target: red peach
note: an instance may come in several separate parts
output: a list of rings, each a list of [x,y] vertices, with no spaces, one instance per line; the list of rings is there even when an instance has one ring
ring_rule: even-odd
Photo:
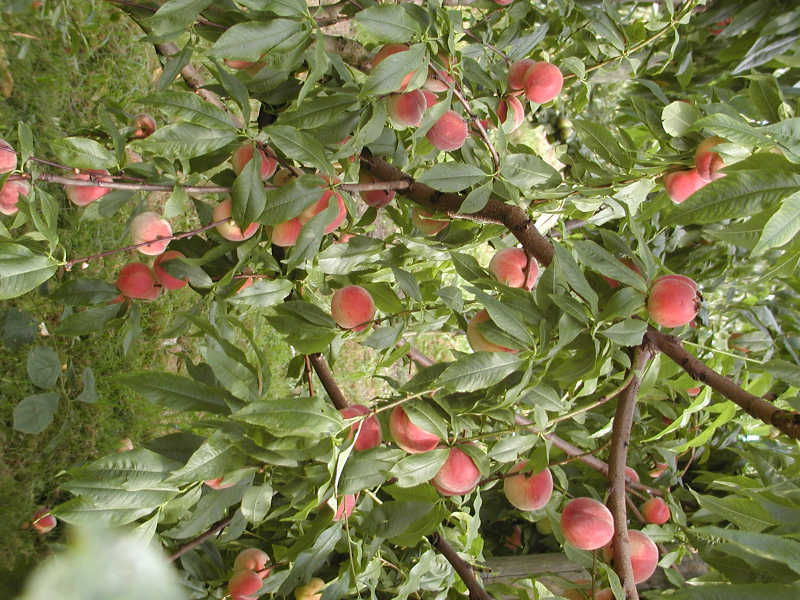
[[[435,105],[439,101],[437,96],[434,92],[427,90],[422,90],[426,103],[426,108],[429,108]]]
[[[29,184],[24,180],[7,180],[0,190],[0,213],[7,215],[15,215],[18,211],[18,204],[20,196],[27,196],[29,192],[30,188]]]
[[[169,222],[161,217],[155,212],[147,211],[139,214],[132,219],[130,227],[132,240],[134,244],[170,237],[173,233]],[[140,246],[137,249],[140,253],[153,256],[162,254],[166,249],[170,240],[164,239]]]
[[[716,136],[704,139],[698,146],[695,153],[694,159],[698,174],[702,179],[708,182],[724,176],[724,173],[717,173],[718,170],[724,167],[724,163],[718,153],[711,151],[715,146],[726,141],[722,138]]]
[[[714,27],[710,29],[711,34],[715,36],[719,35],[723,31],[726,26],[732,22],[733,17],[730,16],[726,18],[715,23]]]
[[[449,220],[434,218],[429,218],[434,215],[424,210],[416,207],[412,210],[412,222],[420,231],[426,235],[435,235],[449,225]]]
[[[641,275],[641,271],[637,265],[631,259],[627,258],[622,258],[618,260],[630,269],[637,273]],[[604,276],[601,277],[608,283],[609,287],[614,288],[618,288],[620,284],[617,280]]]
[[[222,237],[231,241],[241,241],[251,238],[257,231],[260,225],[255,222],[248,225],[244,232],[235,223],[230,217],[232,213],[232,200],[227,198],[214,208],[212,217],[215,222],[224,219],[229,219],[216,225],[216,229]]]
[[[524,120],[524,108],[519,99],[515,96],[509,96],[500,101],[497,108],[497,115],[501,123],[505,123],[508,116],[508,107],[510,107],[512,112],[512,122],[513,124],[510,130],[512,132],[519,128]]]
[[[480,323],[490,320],[488,312],[484,309],[475,314],[468,324],[466,333],[469,344],[474,351],[499,352],[516,352],[516,350],[510,349],[490,342],[483,336],[478,327]]]
[[[216,478],[208,480],[204,482],[207,486],[215,490],[225,489],[226,488],[233,487],[235,484],[235,482],[230,482],[225,484],[221,484],[224,479],[224,475]]]
[[[500,5],[501,6],[506,6],[510,5],[513,1],[514,0],[494,0],[496,4]]]
[[[530,511],[541,509],[547,504],[551,497],[553,490],[553,480],[551,472],[547,468],[537,473],[532,472],[515,475],[504,479],[503,491],[507,499],[512,505],[521,510]],[[510,473],[516,473],[522,470],[526,465],[528,461],[520,461],[511,469]]]
[[[367,290],[357,285],[349,285],[334,291],[331,302],[331,313],[334,320],[340,327],[357,331],[361,331],[366,328],[375,315],[376,309],[373,299]]]
[[[545,103],[557,97],[563,86],[563,76],[558,67],[546,62],[536,62],[525,72],[524,79],[524,86],[527,99],[534,102],[541,104]]]
[[[368,206],[379,208],[386,206],[391,202],[395,195],[395,190],[371,190],[360,192],[361,197]],[[366,171],[362,170],[359,175],[359,182],[365,184],[378,182],[379,180]]]
[[[668,327],[675,327],[688,324],[696,316],[699,306],[699,296],[694,282],[689,283],[671,276],[664,276],[656,279],[652,284],[647,302],[647,308],[651,319],[661,326]]]
[[[489,264],[489,270],[496,279],[507,286],[517,288],[523,287],[528,290],[532,289],[535,284],[538,273],[538,263],[532,258],[530,262],[530,267],[526,280],[525,273],[528,263],[528,257],[524,250],[517,248],[506,248],[500,250],[494,255]]]
[[[259,548],[252,547],[242,550],[236,557],[233,566],[234,571],[245,570],[250,570],[255,572],[262,571],[266,566],[269,561],[269,556]]]
[[[452,447],[447,459],[435,476],[429,481],[443,496],[463,495],[471,492],[477,485],[480,480],[481,474],[472,459],[458,447]]]
[[[271,239],[272,244],[282,247],[290,247],[295,245],[301,229],[302,225],[296,217],[287,221],[274,226],[272,230]]]
[[[649,476],[653,479],[657,479],[659,477],[668,469],[668,465],[665,463],[657,462],[654,469],[649,472]]]
[[[449,88],[448,83],[436,77],[429,77],[423,85],[423,91],[427,91],[433,93],[439,93],[447,91]],[[443,73],[441,74],[452,81],[452,77]]]
[[[340,498],[337,509],[332,520],[337,521],[344,519],[348,519],[352,513],[356,504],[357,496],[353,494],[346,494]]]
[[[592,550],[603,547],[611,541],[614,533],[614,524],[612,515],[608,508],[599,501],[586,497],[579,497],[568,502],[564,508],[561,518],[561,526],[566,541],[578,548],[586,550]]]
[[[229,59],[225,59],[224,64],[233,69],[237,70],[241,70],[249,68],[257,63],[254,62],[247,61],[241,60]]]
[[[160,292],[161,288],[155,279],[150,269],[146,264],[139,262],[134,262],[126,265],[120,270],[116,281],[116,285],[123,295],[129,298],[148,300],[153,300],[157,298]]]
[[[705,186],[707,182],[699,174],[696,168],[691,170],[676,171],[668,173],[663,176],[663,181],[667,192],[671,200],[676,204],[680,204],[701,188]]]
[[[406,93],[390,95],[387,100],[387,109],[390,116],[396,123],[405,126],[417,126],[420,124],[427,105],[425,94],[421,90],[417,89]]]
[[[523,59],[512,64],[508,73],[508,85],[511,90],[520,90],[525,87],[524,82],[526,73],[535,63],[535,61],[531,59]]]
[[[643,517],[644,517],[646,522],[660,525],[666,523],[670,518],[670,510],[665,501],[661,498],[657,497],[653,497],[643,503],[640,509]]]
[[[648,579],[654,572],[658,563],[659,555],[658,549],[654,542],[643,532],[636,530],[628,530],[628,537],[629,551],[634,578],[634,582],[638,584]],[[603,553],[605,560],[610,562],[613,556],[613,544],[611,544],[604,549]]]
[[[401,448],[407,452],[413,454],[427,452],[436,448],[440,440],[439,436],[434,433],[429,432],[414,424],[408,417],[402,407],[398,406],[392,410],[389,420],[389,427],[390,433],[395,443]]]
[[[173,250],[169,250],[155,259],[153,267],[154,274],[159,283],[166,289],[171,290],[175,290],[184,287],[187,283],[188,279],[178,279],[169,274],[161,264],[165,262],[177,259],[184,258],[184,256],[181,252]]]
[[[43,534],[47,533],[56,527],[57,521],[55,517],[51,514],[49,509],[42,507],[33,515],[32,526],[39,534]]]
[[[697,386],[687,389],[687,392],[688,396],[692,397],[696,397],[701,391],[701,386]]]
[[[351,425],[349,434],[347,439],[352,439],[360,427],[360,431],[354,446],[355,450],[366,450],[378,446],[382,440],[382,435],[380,423],[375,415],[371,415],[367,419],[363,419]],[[371,411],[366,406],[358,404],[346,407],[340,410],[341,417],[348,419],[360,416],[369,415]]]
[[[327,189],[322,192],[320,199],[313,205],[303,211],[297,218],[300,223],[304,224],[314,216],[328,208],[330,199],[335,193],[331,190]],[[347,210],[343,199],[341,195],[336,193],[336,200],[338,204],[338,214],[329,222],[324,231],[325,234],[331,233],[340,226],[347,216]]]
[[[0,173],[6,173],[15,170],[17,165],[17,156],[15,150],[8,142],[3,139],[0,139]]]
[[[625,479],[634,482],[639,483],[640,479],[636,471],[630,467],[626,466],[624,471]]]
[[[387,57],[400,52],[404,52],[409,50],[408,46],[404,44],[388,44],[384,46],[377,52],[372,61],[372,67],[374,68]],[[416,71],[410,71],[404,78],[398,90],[399,91],[405,90],[408,84]]]
[[[65,192],[70,201],[75,205],[83,207],[93,202],[111,191],[109,188],[90,186],[84,187],[72,186],[67,183]],[[104,182],[111,182],[108,171],[93,171],[87,170],[76,174],[73,178],[78,180],[87,181],[91,179],[95,181]]]
[[[262,588],[262,578],[252,570],[244,569],[235,572],[230,579],[228,585],[228,589],[233,597],[243,599],[252,597]]]
[[[153,134],[157,127],[156,123],[153,117],[146,113],[140,113],[133,118],[132,125],[135,129],[132,137],[140,139],[146,138]]]
[[[444,151],[451,151],[459,149],[464,143],[468,135],[468,128],[466,123],[459,114],[451,110],[444,113],[429,130],[426,135],[429,141],[438,149]]]
[[[254,153],[254,146],[250,143],[244,143],[235,150],[232,156],[231,160],[234,172],[239,175],[247,164],[252,160]],[[263,180],[270,178],[276,171],[278,163],[276,159],[269,156],[260,148],[258,150],[261,161],[260,175]]]

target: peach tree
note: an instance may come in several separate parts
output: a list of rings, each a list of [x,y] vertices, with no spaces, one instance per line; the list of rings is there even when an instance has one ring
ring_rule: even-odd
[[[62,522],[125,528],[166,549],[190,598],[383,598],[508,597],[634,598],[659,565],[660,581],[648,598],[797,598],[799,573],[797,458],[800,433],[800,280],[800,122],[796,113],[800,11],[789,3],[635,2],[341,2],[320,7],[293,0],[112,1],[137,22],[160,54],[164,71],[143,103],[152,114],[110,113],[90,134],[64,138],[44,157],[37,150],[37,132],[24,123],[3,130],[0,241],[0,299],[41,291],[69,307],[55,335],[84,336],[116,327],[126,348],[142,333],[140,304],[189,286],[195,302],[174,328],[198,342],[176,370],[122,374],[122,381],[176,417],[180,430],[74,469],[58,484],[74,497],[51,511]],[[351,398],[336,381],[345,339],[372,349],[383,367],[408,365],[382,377],[392,392],[384,398]],[[110,219],[130,217],[130,245],[71,256],[67,216]],[[284,369],[302,391],[290,397],[275,396],[258,331],[266,323],[280,332],[296,354]],[[19,402],[14,427],[38,433],[54,418],[59,393],[51,389]],[[432,361],[414,345],[418,335],[434,331],[453,345],[451,360]],[[143,210],[147,193],[167,192],[165,205]],[[561,555],[570,575],[536,561]],[[36,358],[45,375],[59,365],[45,352]],[[527,565],[516,577],[508,573],[510,555]],[[112,281],[101,278],[103,261],[118,268]],[[177,219],[195,225],[173,231]]]

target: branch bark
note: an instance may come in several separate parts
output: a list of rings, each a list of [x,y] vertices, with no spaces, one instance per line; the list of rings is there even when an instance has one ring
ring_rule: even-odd
[[[469,592],[469,596],[470,600],[492,600],[492,597],[485,591],[476,578],[469,564],[458,556],[456,552],[439,533],[435,533],[426,537],[433,547],[445,557],[465,584]]]
[[[215,523],[210,529],[196,537],[178,549],[176,552],[169,556],[169,561],[173,561],[192,549],[199,545],[222,530],[233,520],[233,516],[230,516]]]
[[[321,382],[336,408],[340,410],[346,407],[350,404],[345,397],[335,380],[324,358],[318,353],[308,355],[309,360]]]

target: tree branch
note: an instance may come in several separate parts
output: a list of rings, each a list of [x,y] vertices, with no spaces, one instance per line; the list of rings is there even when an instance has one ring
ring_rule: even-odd
[[[324,358],[318,353],[308,355],[309,360],[321,382],[336,408],[340,410],[346,407],[350,404],[345,397],[335,380]]]
[[[470,600],[492,600],[492,597],[485,591],[476,578],[469,564],[458,556],[456,552],[439,533],[435,533],[426,537],[432,546],[444,556],[465,584],[469,592],[469,596]]]
[[[206,531],[179,548],[176,552],[169,556],[169,561],[172,562],[184,554],[202,543],[222,530],[233,520],[233,516],[230,516],[217,522]]]

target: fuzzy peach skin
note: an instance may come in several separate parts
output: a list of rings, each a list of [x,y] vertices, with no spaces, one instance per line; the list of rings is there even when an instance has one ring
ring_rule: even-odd
[[[522,473],[503,479],[503,490],[507,499],[512,505],[521,510],[531,511],[543,508],[551,498],[553,490],[553,478],[548,468],[536,473]],[[526,465],[528,461],[520,461],[511,469],[510,473],[519,473]]]
[[[378,446],[382,440],[382,433],[380,423],[375,415],[371,415],[366,419],[352,424],[347,439],[352,439],[360,427],[360,431],[354,446],[355,450],[366,450]],[[349,406],[340,410],[340,414],[344,419],[348,419],[360,416],[370,415],[370,411],[368,407],[359,404]]]
[[[386,58],[396,53],[408,51],[409,47],[404,44],[387,44],[380,49],[373,58],[372,63],[372,67],[374,68]],[[405,75],[398,90],[399,91],[405,90],[408,84],[416,71],[411,71]]]
[[[701,177],[696,168],[688,170],[676,171],[668,173],[663,176],[663,181],[667,192],[673,203],[679,204],[683,202],[700,189],[705,186],[708,182]]]
[[[722,138],[716,136],[707,138],[700,143],[696,150],[694,158],[695,166],[700,177],[706,181],[710,181],[721,178],[725,174],[717,172],[725,166],[722,159],[717,153],[712,151],[715,146],[726,141]]]
[[[413,454],[426,452],[436,448],[440,440],[439,436],[424,429],[414,424],[409,418],[401,406],[396,406],[391,412],[389,420],[389,428],[391,436],[397,446],[409,453]]]
[[[269,561],[269,556],[259,548],[251,547],[243,550],[236,556],[233,567],[234,571],[243,570],[250,570],[255,572],[262,571],[266,566]]]
[[[512,132],[520,127],[524,120],[524,108],[519,99],[515,96],[508,96],[500,101],[497,108],[497,115],[501,123],[505,123],[509,114],[509,106],[511,109],[512,126],[510,130]]]
[[[188,280],[176,278],[169,274],[161,264],[168,261],[184,258],[184,256],[181,252],[173,250],[169,250],[156,258],[153,265],[153,271],[155,276],[158,281],[165,289],[172,290],[180,289],[186,285]]]
[[[296,217],[272,227],[271,240],[272,244],[282,247],[290,247],[295,245],[302,227],[302,225]]]
[[[444,113],[429,130],[426,134],[427,139],[438,149],[442,151],[451,151],[456,150],[462,147],[468,136],[468,128],[466,123],[459,114],[451,110]]]
[[[412,221],[416,228],[426,235],[435,235],[449,225],[449,220],[442,218],[430,218],[434,215],[424,210],[416,207],[412,210]]]
[[[5,173],[13,171],[17,165],[17,156],[13,147],[4,139],[0,139],[0,173]]]
[[[580,497],[572,500],[566,504],[561,516],[561,523],[562,531],[567,542],[580,549],[593,550],[603,547],[611,541],[614,533],[614,525],[613,518],[608,508],[599,501],[586,497]]]
[[[636,530],[628,530],[628,536],[629,550],[635,583],[640,583],[648,579],[655,571],[659,558],[659,552],[655,543],[643,532]],[[612,563],[613,555],[613,544],[609,544],[603,551],[604,560]]]
[[[294,591],[295,600],[321,600],[322,596],[321,590],[325,587],[325,581],[317,577],[309,579],[309,582],[302,586],[297,587]]]
[[[468,323],[466,334],[469,343],[472,349],[477,352],[481,351],[492,352],[517,352],[515,350],[495,344],[489,341],[483,336],[478,327],[480,323],[490,320],[488,312],[484,309],[474,315]]]
[[[151,270],[146,264],[139,262],[134,262],[126,265],[120,270],[115,284],[123,295],[129,298],[145,300],[155,300],[160,294],[161,286],[156,280]]]
[[[477,486],[481,476],[479,471],[472,459],[458,447],[451,447],[447,460],[430,482],[443,496],[463,495],[469,493]]]
[[[234,151],[231,160],[234,172],[239,175],[247,164],[252,160],[254,153],[254,146],[250,143],[244,143]],[[258,151],[261,160],[260,175],[263,180],[270,178],[276,171],[278,164],[277,160],[267,155],[260,147]]]
[[[357,285],[349,285],[335,291],[331,301],[331,313],[334,320],[339,326],[356,331],[361,331],[366,328],[375,315],[376,309],[373,299],[367,290]]]
[[[166,220],[160,217],[157,213],[150,211],[146,211],[139,214],[132,219],[130,227],[131,235],[133,243],[138,244],[145,242],[152,241],[152,243],[146,244],[137,248],[140,253],[147,255],[154,256],[162,254],[166,249],[170,241],[167,239],[158,239],[172,236],[172,231],[170,223]]]
[[[421,122],[427,106],[426,96],[421,90],[417,89],[410,92],[399,94],[392,94],[387,99],[387,110],[391,118],[398,124],[405,126],[418,126]]]
[[[354,510],[357,500],[357,495],[353,494],[346,494],[339,499],[338,506],[333,518],[334,521],[338,521],[342,519],[348,519]]]
[[[228,588],[233,598],[243,600],[246,598],[253,598],[256,593],[262,588],[262,578],[252,570],[244,569],[235,572],[230,579],[228,584]]]
[[[56,527],[57,523],[57,519],[51,514],[49,509],[42,507],[33,515],[32,526],[39,534],[43,534],[47,533]]]
[[[360,196],[367,205],[372,207],[381,208],[389,204],[395,197],[395,190],[370,190],[360,192]],[[359,183],[366,184],[379,182],[378,180],[366,171],[362,170],[359,175]]]
[[[250,223],[243,232],[230,217],[232,213],[232,200],[227,198],[214,208],[212,217],[215,222],[224,219],[229,219],[216,225],[216,229],[222,237],[231,241],[242,241],[250,238],[256,233],[259,227],[258,223]]]
[[[513,63],[509,69],[508,76],[508,85],[511,90],[522,90],[524,87],[525,75],[530,68],[535,64],[534,60],[526,58]]]
[[[18,203],[21,196],[28,196],[30,189],[29,184],[24,180],[7,180],[0,190],[0,214],[9,215],[15,215],[18,211]]]
[[[65,187],[65,192],[69,200],[77,206],[84,207],[100,198],[110,192],[111,190],[107,188],[93,186],[81,187],[67,185]],[[73,179],[87,181],[91,179],[102,182],[111,182],[112,180],[109,175],[108,171],[83,171],[73,176]]]
[[[155,120],[152,116],[147,113],[140,113],[135,116],[132,121],[132,125],[135,129],[132,137],[140,139],[148,137],[154,133],[157,127]]]
[[[532,289],[535,284],[538,274],[539,269],[538,264],[535,260],[531,260],[527,278],[525,277],[525,273],[528,263],[528,258],[525,252],[518,248],[506,248],[498,251],[490,261],[488,269],[497,280],[510,287]]]
[[[670,276],[656,278],[652,285],[647,301],[647,309],[651,319],[658,324],[665,327],[675,327],[685,325],[694,319],[697,314],[700,302],[695,282],[689,282]]]
[[[338,228],[346,218],[347,214],[346,206],[341,195],[329,189],[325,189],[316,203],[307,208],[296,218],[303,225],[319,213],[327,209],[331,198],[335,196],[338,207],[338,213],[329,221],[324,230],[324,234],[329,234]]]
[[[523,81],[525,90],[526,98],[531,101],[540,104],[545,103],[557,97],[563,86],[563,76],[559,69],[555,65],[545,62],[536,62],[525,72]]]
[[[667,522],[670,518],[670,510],[665,501],[661,498],[657,497],[652,497],[641,505],[640,510],[646,522],[661,525]]]

